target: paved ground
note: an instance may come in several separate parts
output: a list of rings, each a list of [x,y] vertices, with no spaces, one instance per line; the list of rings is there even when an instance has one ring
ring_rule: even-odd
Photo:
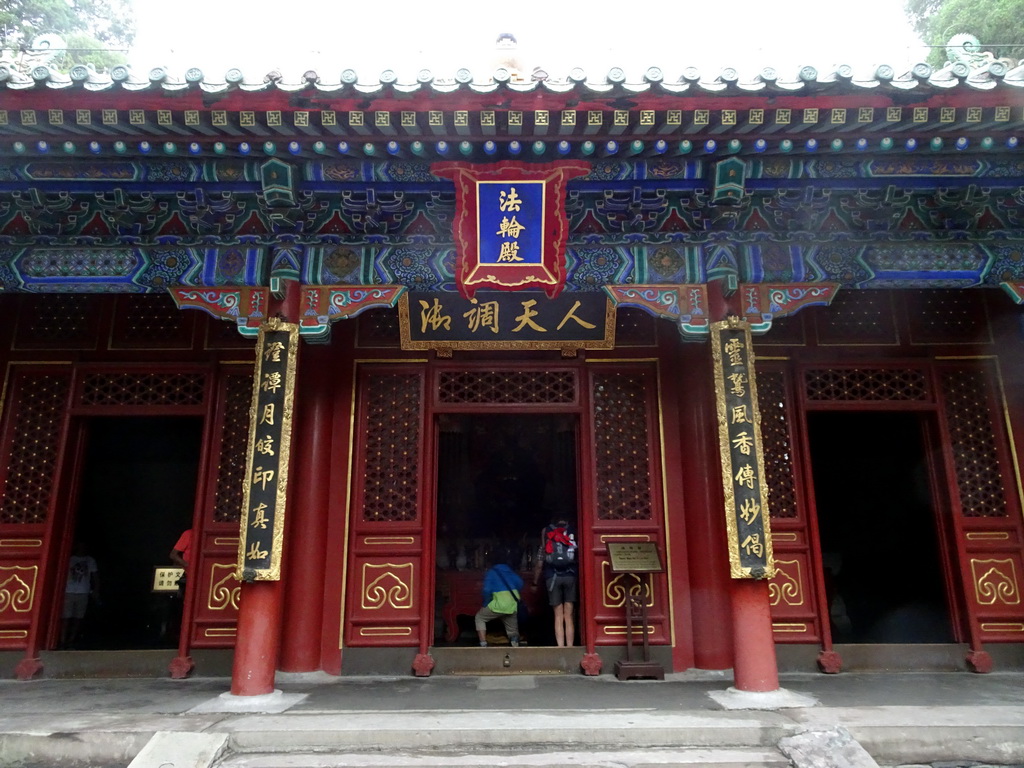
[[[798,674],[781,676],[786,696],[730,694],[731,674],[694,672],[667,676],[668,680],[619,682],[612,676],[405,677],[335,678],[324,675],[278,675],[278,694],[250,699],[226,696],[230,681],[224,678],[0,681],[0,766],[127,766],[135,757],[134,768],[317,766],[366,765],[574,765],[789,765],[789,761],[768,762],[782,737],[846,728],[879,765],[946,764],[1024,765],[1024,673]],[[739,754],[732,763],[709,755],[696,762],[679,758],[687,749]],[[169,744],[180,745],[184,754],[173,756]],[[495,749],[501,758],[483,758]]]

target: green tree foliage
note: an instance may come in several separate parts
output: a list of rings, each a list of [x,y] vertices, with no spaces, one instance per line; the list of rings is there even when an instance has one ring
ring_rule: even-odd
[[[91,64],[98,69],[104,69],[125,61],[125,51],[135,38],[135,23],[131,0],[0,0],[0,45],[6,58],[22,56],[40,35],[56,34],[66,43],[66,51],[50,62],[50,66],[66,71],[76,64]]]
[[[981,42],[981,51],[990,51],[996,58],[1005,57],[1018,61],[1024,58],[1024,0],[906,0],[905,9],[914,28],[926,45],[934,46],[928,62],[934,66],[942,66],[947,60],[945,45],[953,35],[964,33],[973,35]]]

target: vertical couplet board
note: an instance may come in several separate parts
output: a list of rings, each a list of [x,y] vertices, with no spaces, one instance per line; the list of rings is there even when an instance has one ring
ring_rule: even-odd
[[[280,562],[282,549],[293,411],[298,334],[298,325],[281,322],[275,318],[267,322],[260,330],[256,350],[256,368],[254,377],[243,506],[241,519],[237,577],[245,581],[280,579]]]
[[[767,501],[768,491],[765,476],[761,435],[761,421],[757,398],[754,360],[749,323],[734,317],[711,325],[716,398],[731,577],[736,578],[768,579],[775,575]]]

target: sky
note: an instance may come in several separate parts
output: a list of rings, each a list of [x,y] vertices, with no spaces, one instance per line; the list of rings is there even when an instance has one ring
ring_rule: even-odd
[[[227,70],[237,67],[254,80],[277,68],[292,82],[307,70],[336,74],[351,67],[363,81],[375,82],[384,69],[395,69],[401,82],[414,82],[418,71],[428,68],[434,75],[451,77],[460,67],[489,76],[500,62],[495,44],[499,33],[512,33],[518,41],[518,58],[528,72],[539,66],[555,77],[563,77],[576,66],[596,80],[613,67],[625,69],[629,81],[639,81],[647,67],[658,66],[673,81],[690,65],[710,74],[730,66],[750,76],[769,66],[786,75],[809,63],[821,72],[842,63],[868,73],[880,64],[891,64],[899,75],[927,56],[905,18],[902,0],[858,0],[841,4],[823,0],[731,0],[715,2],[640,0],[613,3],[606,0],[510,0],[506,2],[451,0],[383,0],[355,3],[336,0],[135,0],[138,33],[128,60],[141,73],[160,65],[181,73],[193,66],[202,69],[207,80],[221,79]]]

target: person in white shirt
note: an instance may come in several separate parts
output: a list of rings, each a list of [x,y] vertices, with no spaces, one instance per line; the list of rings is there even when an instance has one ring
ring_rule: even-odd
[[[98,567],[94,558],[87,554],[87,549],[84,543],[79,541],[75,543],[69,562],[64,605],[62,615],[61,648],[73,648],[77,641],[90,599],[97,599],[99,587]]]

